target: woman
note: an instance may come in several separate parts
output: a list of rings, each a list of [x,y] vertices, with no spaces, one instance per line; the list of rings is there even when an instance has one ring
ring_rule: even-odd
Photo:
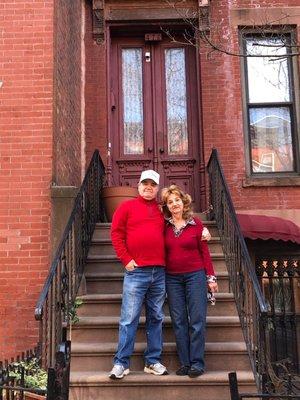
[[[191,197],[174,184],[162,190],[162,210],[167,221],[165,229],[166,263],[166,286],[171,318],[176,340],[177,350],[181,366],[176,372],[177,375],[187,375],[192,378],[202,375],[205,369],[204,358],[207,299],[207,288],[213,293],[219,291],[207,243],[201,240],[203,229],[201,221],[193,215],[191,208]]]

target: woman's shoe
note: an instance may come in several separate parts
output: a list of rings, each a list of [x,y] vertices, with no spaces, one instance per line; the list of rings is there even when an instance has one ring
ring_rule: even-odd
[[[176,371],[176,375],[180,376],[184,376],[189,375],[190,367],[188,366],[182,366]]]
[[[194,378],[200,376],[204,374],[204,370],[195,368],[196,367],[191,367],[189,370],[188,375],[190,378]]]

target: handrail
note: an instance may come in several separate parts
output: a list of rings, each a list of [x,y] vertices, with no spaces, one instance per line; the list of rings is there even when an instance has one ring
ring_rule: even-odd
[[[256,380],[258,387],[262,387],[262,380],[267,368],[263,348],[265,341],[262,330],[262,324],[266,321],[269,308],[267,303],[264,297],[247,249],[238,221],[229,190],[219,158],[217,150],[213,149],[207,166],[210,183],[210,198],[213,209],[213,216],[215,219],[219,230],[229,274],[230,286],[233,291],[242,328],[251,364]]]
[[[75,200],[73,209],[56,252],[43,288],[35,308],[35,318],[40,321],[40,342],[43,366],[48,368],[54,366],[55,356],[59,343],[61,343],[63,334],[63,328],[68,324],[70,317],[70,312],[73,306],[81,280],[92,236],[96,222],[100,220],[104,220],[104,210],[100,198],[105,172],[104,166],[97,149],[93,155],[80,189]]]

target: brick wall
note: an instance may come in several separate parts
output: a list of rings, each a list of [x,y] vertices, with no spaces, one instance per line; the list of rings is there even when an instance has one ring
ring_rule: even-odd
[[[81,102],[82,84],[81,39],[82,13],[81,0],[66,1],[64,0],[56,0],[54,21],[55,25],[54,78],[54,130],[53,134],[54,154],[53,180],[56,185],[67,186],[79,186],[81,182],[81,163],[84,159],[81,155],[81,143],[82,139],[81,134]]]
[[[1,28],[0,49],[0,165],[0,323],[0,360],[25,350],[36,344],[37,334],[37,324],[34,320],[34,307],[49,265],[49,251],[50,211],[49,192],[52,170],[52,108],[53,86],[52,70],[53,60],[53,0],[2,0],[0,6],[0,24]]]
[[[59,185],[79,185],[81,180],[82,156],[82,87],[81,30],[82,18],[81,1],[45,0],[2,0],[0,7],[0,25],[2,29],[0,40],[0,150],[1,154],[0,167],[0,359],[13,355],[35,345],[37,337],[37,326],[33,316],[34,306],[49,267],[50,242],[50,185],[52,180]],[[235,203],[238,208],[300,208],[300,188],[255,187],[243,188],[242,181],[245,175],[244,147],[241,93],[240,59],[216,53],[211,58],[201,55],[201,61],[205,155],[207,161],[212,145],[218,148]],[[86,28],[85,43],[85,114],[86,158],[88,162],[95,148],[99,148],[105,163],[107,148],[107,110],[106,47],[95,43],[92,37],[92,28],[90,2],[86,0],[85,19]],[[243,7],[257,9],[262,6],[276,7],[299,6],[299,0],[278,1],[268,0],[214,0],[212,4],[212,21],[220,27],[221,39],[225,41],[229,35],[234,37],[237,50],[237,32],[232,23],[229,8]],[[56,33],[55,43],[53,37],[53,25]]]
[[[106,162],[107,144],[107,102],[106,98],[107,94],[106,89],[106,45],[104,44],[97,45],[92,36],[92,14],[90,6],[87,5],[86,10],[86,30],[85,41],[86,63],[86,75],[85,98],[85,118],[86,140],[86,158],[88,163],[95,149],[98,148],[104,163]]]
[[[216,52],[207,57],[207,51],[202,47],[201,63],[203,100],[202,98],[205,148],[205,157],[207,162],[212,146],[218,149],[236,208],[245,209],[300,209],[300,187],[242,187],[242,183],[245,176],[245,157],[242,103],[242,98],[240,58],[230,56]],[[212,38],[223,47],[228,49],[227,38],[233,38],[235,43],[233,51],[239,52],[238,44],[237,27],[232,25],[232,16],[229,8],[243,7],[257,10],[261,7],[269,7],[257,18],[261,21],[267,20],[272,21],[272,7],[299,6],[299,1],[295,0],[284,1],[236,0],[234,1],[212,1],[212,12],[211,21],[212,27],[217,27],[212,33]],[[298,30],[299,32],[300,18],[298,12]],[[284,16],[285,10],[281,9]]]

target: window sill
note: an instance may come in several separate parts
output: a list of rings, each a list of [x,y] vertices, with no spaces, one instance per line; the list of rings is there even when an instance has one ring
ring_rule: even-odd
[[[242,187],[264,187],[262,186],[270,187],[275,186],[273,187],[296,186],[300,186],[300,178],[299,176],[296,176],[292,177],[248,177],[244,179],[243,178]]]

